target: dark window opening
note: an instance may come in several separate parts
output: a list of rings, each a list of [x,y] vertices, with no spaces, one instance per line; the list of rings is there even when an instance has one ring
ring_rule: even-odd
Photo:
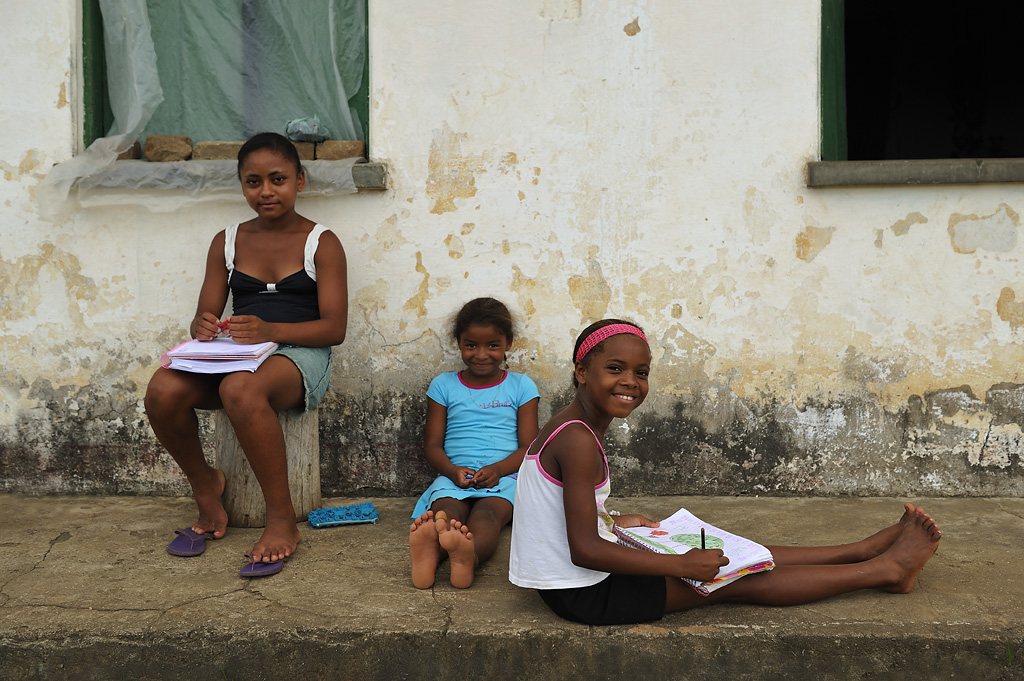
[[[1018,35],[1024,22],[1024,3],[982,1],[969,3],[940,0],[929,2],[894,2],[890,0],[823,0],[823,143],[822,160],[871,160],[1024,157],[1024,92],[1018,83],[1024,58]]]

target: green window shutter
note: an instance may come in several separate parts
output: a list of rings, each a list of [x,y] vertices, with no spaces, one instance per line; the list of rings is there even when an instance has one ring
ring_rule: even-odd
[[[82,15],[82,40],[83,123],[83,140],[86,147],[96,139],[105,135],[113,123],[113,115],[108,98],[102,17],[99,6],[99,0],[83,0]]]
[[[363,64],[363,74],[360,87],[350,100],[351,105],[358,113],[363,131],[363,139],[367,145],[367,154],[369,154],[369,136],[368,132],[369,124],[369,89],[368,85],[369,77],[369,54],[368,47],[369,25],[368,27],[369,15],[368,6],[369,0],[366,0],[364,4],[364,15],[366,24],[364,34],[367,38],[365,51],[366,57]]]
[[[821,47],[821,147],[820,152],[822,161],[840,161],[848,159],[846,119],[845,44],[844,0],[822,0]]]

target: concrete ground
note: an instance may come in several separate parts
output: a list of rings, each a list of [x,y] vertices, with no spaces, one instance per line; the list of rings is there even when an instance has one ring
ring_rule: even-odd
[[[537,678],[848,679],[1024,679],[1024,593],[1017,570],[1024,562],[1024,499],[914,499],[938,520],[945,536],[911,595],[861,592],[798,607],[716,606],[668,616],[650,625],[594,628],[561,621],[532,593],[507,582],[508,530],[497,556],[480,571],[473,588],[460,592],[449,586],[444,566],[433,589],[420,591],[410,585],[407,535],[412,499],[372,499],[382,515],[380,523],[316,530],[302,524],[303,543],[280,575],[261,580],[243,581],[236,573],[260,530],[235,528],[198,558],[174,558],[164,551],[175,527],[190,525],[195,513],[189,499],[144,497],[39,498],[0,494],[0,679],[485,679]],[[767,543],[820,544],[857,540],[900,517],[899,499],[648,497],[612,500],[610,508],[664,518],[681,505],[719,525]],[[324,504],[341,505],[365,499],[329,499]]]

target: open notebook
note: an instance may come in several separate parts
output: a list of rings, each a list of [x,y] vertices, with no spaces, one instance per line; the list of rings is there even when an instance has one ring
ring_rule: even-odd
[[[215,374],[242,371],[254,372],[279,346],[274,342],[250,344],[239,344],[229,337],[220,337],[209,341],[191,340],[181,344],[170,350],[161,357],[161,367],[199,373]]]
[[[710,582],[702,582],[684,578],[694,589],[705,595],[747,574],[769,570],[774,567],[773,557],[767,548],[750,540],[728,532],[703,521],[683,508],[660,523],[658,528],[641,527],[629,528],[614,527],[614,531],[621,544],[634,548],[666,554],[683,554],[694,548],[701,548],[701,528],[705,535],[705,549],[722,549],[730,562],[721,568],[715,579]]]

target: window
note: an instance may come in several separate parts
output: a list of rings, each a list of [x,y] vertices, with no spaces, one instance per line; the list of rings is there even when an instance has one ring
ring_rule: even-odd
[[[1024,3],[935,1],[929,2],[893,2],[889,0],[822,0],[822,156],[823,161],[1008,158],[1024,157],[1024,128],[1018,121],[1024,106],[1024,92],[1016,85],[1024,58],[1016,34],[1024,21]]]
[[[289,119],[316,117],[327,127],[334,139],[367,139],[368,101],[366,35],[367,0],[304,0],[300,2],[271,2],[267,0],[238,0],[230,3],[205,1],[137,0],[133,3],[104,0],[83,0],[84,138],[86,145],[108,133],[114,123],[104,49],[102,4],[109,17],[130,4],[143,5],[149,20],[159,82],[164,95],[141,134],[188,134],[194,141],[241,140],[264,129],[282,132]]]
[[[188,135],[194,141],[240,141],[261,130],[283,130],[294,119],[316,117],[329,128],[331,139],[365,139],[368,114],[367,0],[217,0],[83,0],[83,150],[52,168],[35,190],[39,215],[55,222],[86,206],[134,204],[140,196],[150,210],[175,210],[181,200],[202,201],[237,193],[237,178],[231,161],[186,164],[117,162],[117,157],[141,137],[151,133]],[[386,189],[386,167],[379,163],[356,163],[357,157],[340,161],[315,161],[310,164],[306,195],[332,195]],[[184,190],[177,200],[166,189]]]

